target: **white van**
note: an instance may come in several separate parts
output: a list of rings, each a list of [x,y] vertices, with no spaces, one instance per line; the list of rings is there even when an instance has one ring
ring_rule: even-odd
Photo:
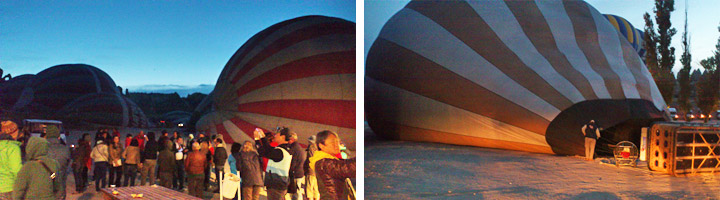
[[[31,119],[27,119],[23,120],[23,131],[28,134],[29,134],[34,137],[40,137],[41,134],[47,126],[52,125],[56,126],[62,135],[63,133],[64,135],[63,125],[61,121],[55,120],[32,119]]]
[[[671,107],[672,108],[668,108],[668,113],[669,111],[670,116],[673,120],[677,120],[679,117],[678,113],[677,115],[677,111],[676,109]]]

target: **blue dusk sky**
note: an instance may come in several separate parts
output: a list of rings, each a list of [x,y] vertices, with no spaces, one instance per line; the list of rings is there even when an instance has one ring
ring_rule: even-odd
[[[107,72],[119,86],[133,90],[149,85],[156,88],[166,85],[176,87],[197,86],[203,84],[214,85],[222,69],[231,56],[253,35],[278,22],[306,15],[320,15],[336,17],[355,22],[356,9],[355,1],[195,1],[36,1],[2,0],[0,4],[0,68],[14,76],[25,74],[35,74],[54,65],[73,63],[83,63],[95,66]]]
[[[690,38],[690,52],[693,58],[691,65],[693,69],[697,69],[702,68],[699,63],[702,59],[707,58],[712,55],[719,38],[718,26],[720,25],[720,3],[716,0],[692,0],[688,2],[688,30]],[[597,9],[600,13],[620,16],[626,19],[635,27],[642,30],[645,24],[643,14],[647,11],[653,18],[654,0],[587,0],[587,2]],[[394,14],[405,6],[410,0],[379,1],[372,0],[364,2],[364,6],[365,38],[364,43],[366,55],[386,21]],[[675,0],[675,10],[671,15],[671,19],[672,27],[677,28],[677,33],[672,39],[671,46],[676,48],[675,56],[676,60],[673,71],[677,73],[682,66],[679,60],[683,50],[681,42],[685,17],[684,11],[686,7],[686,1]]]

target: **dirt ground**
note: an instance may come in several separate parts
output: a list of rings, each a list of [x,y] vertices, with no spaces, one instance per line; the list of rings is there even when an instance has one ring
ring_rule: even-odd
[[[645,163],[640,163],[638,167],[616,167],[610,158],[599,158],[592,162],[576,156],[562,156],[443,144],[379,140],[366,128],[365,143],[365,199],[372,199],[720,199],[720,174],[688,177],[676,177],[661,173],[649,171]]]

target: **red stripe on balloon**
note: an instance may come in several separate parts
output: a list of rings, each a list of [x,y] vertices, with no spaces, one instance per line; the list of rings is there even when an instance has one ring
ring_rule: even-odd
[[[259,128],[263,130],[263,132],[268,133],[269,131],[254,124],[248,122],[244,120],[237,117],[235,117],[230,119],[230,121],[234,123],[238,128],[251,138],[254,138],[254,135],[253,135],[255,128]]]
[[[234,84],[244,75],[258,64],[274,54],[284,49],[302,41],[326,35],[341,34],[355,34],[355,23],[350,23],[338,21],[339,22],[333,22],[317,24],[300,29],[297,30],[275,41],[266,47],[258,54],[251,59],[246,65],[242,66],[239,72],[235,74],[230,83]]]
[[[239,97],[254,90],[270,85],[286,81],[316,76],[335,74],[355,74],[355,50],[350,51],[345,51],[322,54],[308,57],[285,64],[268,71],[259,76],[254,78],[237,90],[237,96]]]
[[[238,105],[238,112],[244,112],[255,113],[299,120],[341,127],[354,129],[355,125],[355,100],[332,100],[312,99],[310,100],[275,100],[247,103]]]
[[[231,136],[230,136],[222,123],[218,124],[216,124],[216,126],[217,134],[221,134],[225,140],[226,143],[230,143],[230,144],[234,143],[234,141]]]
[[[253,133],[255,128],[259,128],[263,130],[263,132],[267,133],[271,132],[266,129],[264,129],[248,122],[239,118],[235,117],[229,120],[234,123],[239,129],[247,134],[250,138],[254,138]],[[263,172],[266,169],[268,160],[267,158],[263,158]]]
[[[252,51],[253,47],[257,46],[257,44],[265,39],[265,38],[279,29],[284,27],[299,20],[300,18],[292,20],[284,21],[274,25],[258,33],[248,40],[238,51],[242,50],[242,52],[236,52],[237,56],[233,56],[227,65],[228,66],[234,66],[238,64],[248,53]],[[233,70],[228,73],[232,73]]]

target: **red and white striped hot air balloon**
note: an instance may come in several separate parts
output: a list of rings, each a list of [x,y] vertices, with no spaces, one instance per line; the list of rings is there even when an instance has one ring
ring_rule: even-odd
[[[591,119],[607,130],[597,145],[618,140],[639,141],[640,128],[656,120],[662,120],[665,103],[653,79],[633,47],[608,21],[605,17],[584,1],[538,0],[533,1],[413,1],[398,12],[385,24],[367,55],[365,87],[365,105],[368,124],[378,136],[394,139],[435,142],[557,154],[584,154],[584,140],[580,128]]]
[[[337,18],[318,16],[305,16],[278,23],[258,33],[248,40],[232,57],[222,71],[214,90],[208,98],[211,103],[211,111],[200,118],[196,124],[196,129],[200,132],[222,134],[226,140],[238,142],[251,139],[254,129],[274,130],[280,126],[287,127],[296,132],[301,143],[306,144],[308,137],[326,129],[337,132],[350,149],[354,149],[355,137],[355,23]]]

